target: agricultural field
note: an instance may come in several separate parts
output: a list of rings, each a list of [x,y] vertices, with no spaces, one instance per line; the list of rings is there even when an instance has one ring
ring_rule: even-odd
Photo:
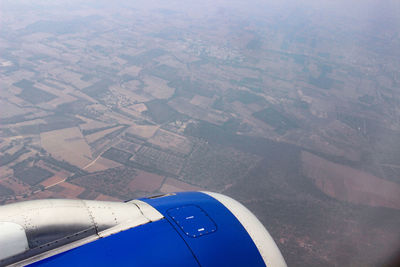
[[[75,128],[70,128],[42,133],[40,134],[41,142],[43,147],[46,151],[57,159],[66,161],[73,165],[77,166],[80,168],[82,168],[91,162],[92,158],[91,151],[89,146],[86,142],[82,134],[78,128],[74,127]]]
[[[189,184],[173,178],[166,178],[162,186],[159,190],[163,193],[169,193],[187,191],[198,191],[202,190],[202,188],[197,186],[191,185]]]
[[[190,153],[192,149],[192,145],[190,141],[186,137],[166,131],[162,129],[160,129],[147,141],[150,143],[165,150],[169,150],[173,152],[176,152],[183,155],[186,155]]]
[[[384,1],[305,1],[304,5],[294,1],[189,1],[167,2],[157,1],[67,2],[37,0],[33,6],[21,1],[4,1],[0,21],[0,204],[33,199],[65,198],[119,201],[150,195],[192,190],[207,190],[227,194],[247,205],[269,230],[290,266],[385,266],[387,260],[400,249],[400,162],[400,63],[397,5],[394,0]]]
[[[306,176],[313,180],[316,186],[326,194],[334,198],[350,202],[356,204],[362,204],[372,206],[378,206],[398,209],[400,194],[400,184],[384,180],[368,173],[346,166],[330,162],[313,154],[306,152],[302,152],[303,171]]]

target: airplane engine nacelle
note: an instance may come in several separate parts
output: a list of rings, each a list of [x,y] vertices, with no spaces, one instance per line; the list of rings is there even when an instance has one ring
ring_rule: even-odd
[[[245,207],[231,198],[220,194],[208,192],[185,192],[163,195],[120,203],[100,201],[51,199],[30,201],[0,206],[0,266],[12,265],[49,266],[270,266],[286,266],[284,259],[272,238],[257,218]]]

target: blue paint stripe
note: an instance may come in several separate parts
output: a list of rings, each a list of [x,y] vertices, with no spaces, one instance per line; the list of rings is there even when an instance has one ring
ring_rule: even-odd
[[[75,267],[84,266],[157,266],[199,266],[199,265],[185,243],[176,232],[167,220],[163,219],[156,222],[145,224],[105,238],[100,239],[96,241],[57,255],[28,266],[71,266]]]

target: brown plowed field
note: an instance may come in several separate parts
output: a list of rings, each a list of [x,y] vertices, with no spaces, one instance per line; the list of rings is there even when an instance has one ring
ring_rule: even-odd
[[[356,204],[361,204],[373,206],[379,206],[391,208],[400,209],[400,185],[396,183],[388,181],[370,174],[344,165],[334,163],[312,154],[308,152],[303,151],[301,156],[302,160],[303,172],[307,177],[311,178],[316,186],[326,194],[339,200],[346,201]]]
[[[166,193],[178,192],[185,191],[197,191],[202,190],[202,188],[195,186],[189,184],[178,180],[173,178],[167,178],[160,190],[161,192]]]
[[[138,171],[136,177],[129,183],[129,187],[133,192],[136,191],[152,192],[155,191],[160,188],[162,182],[164,178],[161,176],[143,171]]]

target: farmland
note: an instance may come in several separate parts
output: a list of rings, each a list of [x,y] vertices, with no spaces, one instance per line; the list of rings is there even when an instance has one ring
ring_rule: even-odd
[[[190,190],[206,190],[224,193],[241,201],[252,210],[272,234],[289,265],[300,266],[382,266],[400,245],[400,188],[400,63],[397,6],[390,0],[382,4],[376,0],[352,2],[351,9],[346,1],[308,1],[304,6],[294,1],[181,1],[165,2],[159,1],[67,2],[38,0],[31,6],[25,1],[4,1],[0,18],[0,204],[32,199],[65,198],[119,201],[150,195]],[[375,8],[367,9],[364,2],[376,2]]]

